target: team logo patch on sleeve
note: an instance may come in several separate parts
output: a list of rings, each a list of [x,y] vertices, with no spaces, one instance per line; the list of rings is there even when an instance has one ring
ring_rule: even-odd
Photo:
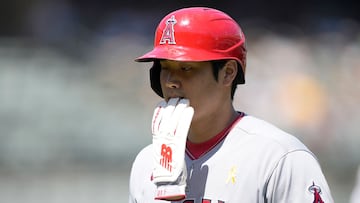
[[[313,203],[324,203],[324,202],[321,197],[320,195],[321,193],[321,188],[319,186],[315,185],[314,181],[313,184],[308,188],[309,192],[311,192],[314,196],[314,198]]]
[[[177,21],[174,16],[170,16],[172,17],[167,20],[166,21],[166,26],[163,31],[161,39],[159,43],[162,44],[167,44],[165,43],[172,44],[176,44],[174,33],[174,26],[177,22]]]

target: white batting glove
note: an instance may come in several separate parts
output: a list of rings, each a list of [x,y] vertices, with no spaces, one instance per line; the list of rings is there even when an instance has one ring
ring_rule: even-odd
[[[189,100],[185,99],[173,98],[168,101],[169,102],[163,101],[159,103],[154,112],[152,122],[153,146],[153,160],[154,164],[153,175],[153,182],[156,184],[157,188],[155,199],[168,200],[179,200],[185,198],[186,176],[185,151],[186,141],[191,122],[194,112],[193,108],[189,106]]]

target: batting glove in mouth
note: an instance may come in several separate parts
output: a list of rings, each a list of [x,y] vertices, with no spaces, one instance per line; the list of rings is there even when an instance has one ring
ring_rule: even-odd
[[[152,177],[153,177],[153,182],[156,184],[157,188],[155,199],[170,200],[179,200],[185,198],[186,177],[185,150],[187,136],[194,113],[194,109],[189,104],[189,99],[172,98],[167,102],[164,100],[158,104],[154,111],[152,122],[152,133],[153,137],[152,141],[153,145],[153,161],[154,165]]]

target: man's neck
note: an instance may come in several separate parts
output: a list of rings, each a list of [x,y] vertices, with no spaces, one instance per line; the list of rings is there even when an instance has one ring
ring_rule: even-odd
[[[202,119],[201,120],[192,122],[188,137],[189,141],[193,143],[201,143],[209,140],[215,136],[228,126],[235,120],[239,113],[235,111],[232,106],[227,111],[223,111],[219,114],[214,113],[214,114]]]

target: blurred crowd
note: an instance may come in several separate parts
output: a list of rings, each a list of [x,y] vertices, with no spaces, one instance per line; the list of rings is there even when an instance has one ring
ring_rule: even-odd
[[[93,7],[80,9],[65,1],[29,1],[24,17],[18,34],[0,34],[0,197],[8,202],[125,202],[127,198],[127,185],[129,169],[137,151],[150,142],[149,128],[153,107],[160,100],[149,87],[148,64],[137,64],[132,60],[152,47],[152,36],[158,21],[169,10],[161,10],[156,13],[133,8],[113,9],[102,15],[91,15],[100,8]],[[354,18],[336,17],[320,17],[311,21],[307,18],[299,24],[280,22],[270,22],[266,19],[253,17],[238,17],[247,38],[248,56],[246,84],[238,87],[234,101],[238,110],[263,118],[294,134],[306,144],[317,156],[329,181],[336,202],[348,202],[354,188],[357,168],[360,163],[360,127],[360,85],[357,81],[360,77],[360,21]]]

